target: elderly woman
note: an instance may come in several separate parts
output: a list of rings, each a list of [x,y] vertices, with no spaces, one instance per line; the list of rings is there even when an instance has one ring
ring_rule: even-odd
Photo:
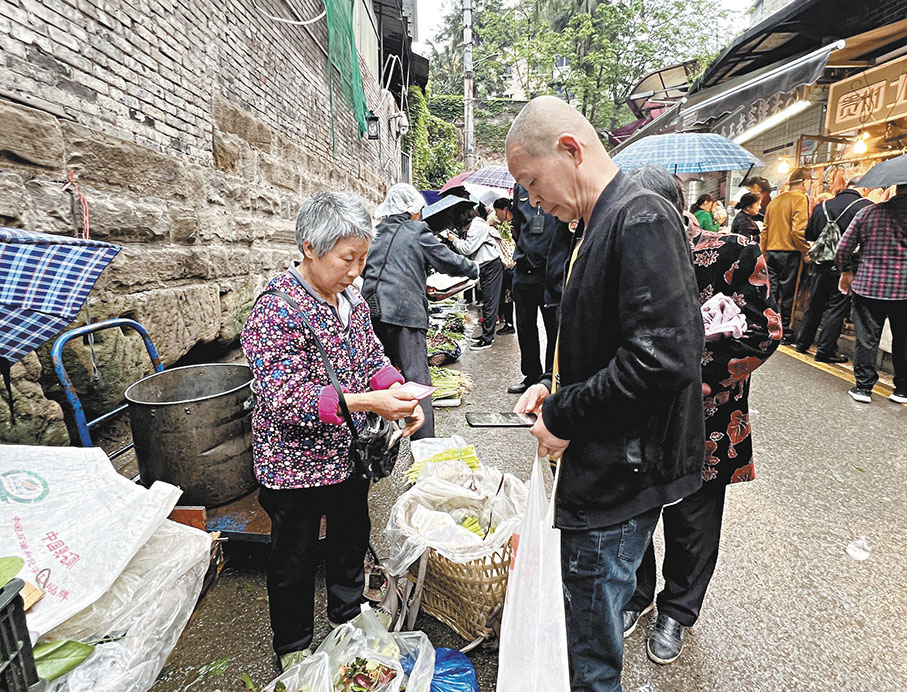
[[[702,304],[720,292],[735,303],[745,317],[746,327],[741,336],[707,337],[701,360],[706,437],[702,470],[703,486],[697,491],[663,510],[665,553],[662,570],[666,585],[657,598],[658,617],[646,644],[649,659],[660,664],[671,663],[681,654],[685,630],[697,621],[705,594],[717,562],[726,487],[731,484],[755,479],[748,399],[751,373],[775,351],[781,338],[781,323],[774,300],[770,298],[766,266],[759,247],[744,236],[711,232],[688,222],[689,241],[693,247],[693,263]],[[653,610],[656,586],[656,558],[651,542],[638,569],[636,592],[624,612],[624,637],[632,634],[641,616]],[[684,205],[681,182],[662,168],[646,167],[630,174],[638,183],[668,199],[682,214]]]
[[[361,200],[352,193],[323,192],[302,204],[296,222],[296,241],[304,258],[270,281],[267,288],[285,293],[296,302],[313,329],[307,328],[294,308],[277,295],[262,295],[251,312],[239,339],[254,375],[253,454],[255,472],[261,486],[259,500],[271,519],[271,547],[267,578],[273,645],[284,669],[306,656],[313,637],[314,585],[320,518],[327,515],[326,557],[327,615],[332,623],[344,623],[359,614],[364,584],[364,558],[369,538],[368,481],[353,475],[349,454],[352,438],[338,407],[338,395],[331,383],[315,342],[316,332],[344,389],[344,397],[358,428],[365,426],[365,412],[374,412],[388,420],[408,419],[402,434],[409,436],[423,424],[423,412],[411,395],[396,390],[403,379],[390,363],[374,333],[365,301],[351,285],[363,268],[374,233],[370,217]]]
[[[385,200],[376,210],[376,216],[384,217],[376,229],[377,235],[368,257],[363,274],[363,294],[368,302],[375,331],[391,361],[401,369],[407,380],[427,385],[431,384],[427,358],[427,334],[429,311],[426,290],[427,266],[440,272],[457,276],[477,277],[478,271],[475,264],[456,254],[437,239],[426,223],[420,221],[421,211],[425,204],[421,194],[410,184],[400,183],[390,189]],[[426,423],[412,438],[434,437],[434,419],[431,399],[422,400]]]

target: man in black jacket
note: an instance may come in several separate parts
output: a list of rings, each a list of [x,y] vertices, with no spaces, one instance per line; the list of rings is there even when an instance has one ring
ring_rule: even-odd
[[[429,311],[426,290],[427,266],[440,272],[474,279],[478,277],[478,269],[475,263],[454,252],[437,239],[427,224],[419,220],[424,203],[421,195],[412,185],[400,183],[391,187],[385,200],[376,211],[376,215],[385,217],[376,227],[377,235],[371,246],[363,273],[362,295],[368,302],[375,331],[393,365],[400,369],[406,380],[431,385],[427,357],[427,334]],[[434,437],[434,416],[430,397],[421,401],[426,423],[414,435],[412,439]]]
[[[554,357],[564,267],[568,257],[572,238],[567,224],[533,206],[525,189],[516,184],[513,194],[512,234],[516,244],[513,257],[515,262],[512,293],[515,305],[517,334],[520,349],[522,381],[509,387],[507,392],[521,395],[530,386],[538,382],[544,372],[551,370]],[[541,311],[547,339],[544,370],[540,358],[540,342],[537,321]]]
[[[521,398],[516,411],[534,411],[540,416],[531,431],[539,442],[539,454],[560,458],[555,523],[561,530],[561,557],[572,690],[601,692],[619,690],[623,648],[622,610],[635,591],[635,575],[663,505],[675,502],[699,488],[705,447],[700,365],[704,336],[689,245],[678,214],[663,198],[646,190],[617,170],[590,123],[572,107],[555,97],[537,97],[528,104],[513,123],[506,142],[508,165],[516,180],[528,190],[531,202],[562,220],[584,219],[586,228],[572,255],[561,305],[561,319],[553,382],[533,385]]]
[[[814,341],[821,324],[815,357],[816,362],[845,363],[847,358],[837,353],[837,342],[843,327],[844,320],[850,314],[851,296],[838,291],[839,272],[833,260],[814,263],[810,301],[804,315],[796,343],[796,351],[806,353]],[[847,187],[831,199],[816,205],[809,219],[805,233],[806,241],[815,242],[829,221],[834,221],[843,235],[858,211],[873,203],[863,198],[855,187],[858,178],[849,180]]]

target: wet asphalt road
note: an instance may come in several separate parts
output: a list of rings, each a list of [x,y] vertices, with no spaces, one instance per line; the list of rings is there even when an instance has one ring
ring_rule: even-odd
[[[894,691],[907,689],[907,479],[907,409],[875,396],[872,405],[856,404],[846,394],[848,383],[779,352],[754,375],[751,398],[758,479],[729,489],[719,564],[697,625],[690,631],[683,656],[672,666],[658,667],[645,656],[646,627],[640,627],[626,642],[623,689],[644,692],[711,690],[777,691],[782,690]],[[241,690],[240,675],[247,672],[260,685],[278,674],[271,652],[264,581],[264,555],[234,550],[232,561],[182,637],[153,691],[157,692]],[[437,410],[437,435],[460,434],[476,445],[481,461],[528,479],[535,448],[526,430],[472,429],[465,426],[465,411],[510,411],[517,397],[505,393],[507,385],[520,380],[516,336],[501,336],[492,350],[465,354],[459,366],[470,373],[475,383],[461,408]],[[393,499],[404,489],[398,473],[377,485],[372,494],[373,544],[381,556],[388,551],[382,534]],[[482,649],[470,653],[484,692],[495,689],[496,652]],[[422,615],[417,624],[437,646],[461,647],[466,643],[441,623]],[[844,551],[848,543],[864,535],[872,551],[867,561],[856,561]],[[326,621],[316,624],[316,644],[327,632]],[[324,607],[323,583],[317,597]]]

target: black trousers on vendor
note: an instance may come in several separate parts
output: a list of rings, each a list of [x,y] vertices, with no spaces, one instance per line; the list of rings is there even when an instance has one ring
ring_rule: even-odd
[[[504,270],[503,264],[499,257],[485,262],[480,265],[479,279],[482,298],[482,334],[484,339],[490,342],[494,341],[495,336]]]
[[[376,334],[392,364],[400,370],[406,380],[430,386],[431,380],[427,357],[427,330],[389,324],[372,320],[372,324]],[[420,401],[425,417],[425,424],[411,436],[412,441],[434,436],[434,415],[431,399],[427,398]]]
[[[312,642],[314,625],[315,573],[318,562],[318,545],[321,516],[327,516],[327,530],[324,549],[328,620],[335,623],[344,623],[358,615],[363,598],[365,557],[371,528],[368,507],[369,481],[352,478],[335,485],[285,490],[260,489],[259,501],[271,519],[271,549],[268,564],[267,585],[274,651],[280,655],[309,648]]]

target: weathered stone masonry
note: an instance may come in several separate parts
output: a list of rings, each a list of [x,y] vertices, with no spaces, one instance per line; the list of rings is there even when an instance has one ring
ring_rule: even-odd
[[[293,220],[300,198],[322,188],[352,188],[374,205],[396,178],[399,144],[384,126],[380,143],[358,138],[355,122],[335,79],[336,156],[332,150],[327,72],[327,31],[324,21],[304,28],[271,22],[243,0],[0,0],[0,224],[71,236],[74,232],[69,196],[60,189],[71,168],[90,204],[92,237],[122,244],[123,250],[102,276],[89,301],[91,320],[128,315],[147,327],[166,364],[172,364],[198,343],[235,341],[253,298],[269,277],[284,268],[295,254]],[[6,403],[0,401],[0,441],[49,444],[68,443],[46,347],[13,368],[19,426],[9,427]],[[99,384],[88,383],[88,349],[80,343],[70,347],[68,366],[88,408],[96,414],[117,404],[126,385],[151,369],[140,338],[112,330],[101,334],[96,349],[103,365]],[[392,97],[379,98],[379,84],[362,64],[368,104],[386,122],[394,106]],[[315,0],[293,2],[303,16],[315,16],[324,5]],[[269,13],[287,16],[279,0],[258,0]]]

